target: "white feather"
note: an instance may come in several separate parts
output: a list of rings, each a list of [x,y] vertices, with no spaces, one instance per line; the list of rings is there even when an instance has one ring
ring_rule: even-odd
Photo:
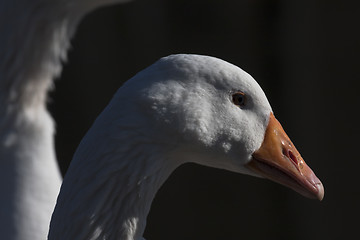
[[[70,39],[73,34],[80,19],[88,12],[97,7],[116,2],[124,2],[120,0],[49,0],[5,0],[0,2],[0,137],[0,225],[1,239],[14,240],[45,239],[47,234],[50,219],[61,182],[61,178],[56,162],[53,143],[54,127],[53,121],[46,109],[47,93],[52,86],[53,80],[61,71],[61,62],[65,60]]]

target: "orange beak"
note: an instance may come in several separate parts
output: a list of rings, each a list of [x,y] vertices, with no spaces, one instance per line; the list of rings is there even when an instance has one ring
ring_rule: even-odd
[[[264,140],[260,148],[253,154],[252,159],[247,166],[252,170],[264,177],[286,186],[309,198],[316,198],[322,201],[324,194],[324,189],[321,182],[307,165],[285,132],[280,124],[271,112],[269,123],[265,133]]]

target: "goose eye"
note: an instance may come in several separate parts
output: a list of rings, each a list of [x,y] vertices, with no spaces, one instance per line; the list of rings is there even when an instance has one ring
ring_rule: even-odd
[[[242,92],[237,92],[232,95],[232,100],[234,104],[240,107],[244,106],[245,104],[246,98],[244,93]]]

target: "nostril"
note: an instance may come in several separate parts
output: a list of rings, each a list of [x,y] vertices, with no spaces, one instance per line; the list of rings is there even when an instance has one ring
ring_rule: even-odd
[[[298,165],[298,161],[296,156],[293,154],[291,150],[283,149],[283,155],[284,155],[288,158],[296,165]]]
[[[289,150],[288,153],[288,157],[297,165],[298,165],[298,161],[295,155]]]

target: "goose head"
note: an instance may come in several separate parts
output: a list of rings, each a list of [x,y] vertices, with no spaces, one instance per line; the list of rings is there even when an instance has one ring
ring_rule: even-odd
[[[306,164],[274,116],[270,105],[263,91],[253,78],[238,67],[217,58],[197,55],[172,55],[161,59],[136,75],[123,85],[80,143],[64,179],[50,226],[49,239],[91,239],[127,239],[141,239],[146,223],[146,217],[150,209],[151,203],[158,189],[175,168],[181,164],[191,162],[245,174],[268,178],[291,188],[307,197],[322,199],[324,192],[322,184]]]
[[[272,109],[262,89],[251,76],[236,66],[219,59],[212,57],[196,55],[183,55],[179,54],[163,58],[153,65],[138,74],[120,89],[116,96],[128,100],[129,114],[134,111],[142,113],[141,119],[146,119],[148,128],[153,129],[152,136],[154,140],[172,145],[175,150],[168,153],[168,158],[180,163],[187,162],[193,162],[208,166],[261,177],[267,178],[293,189],[306,197],[322,200],[324,193],[322,184],[305,162],[273,114]],[[114,102],[125,102],[121,98]]]

